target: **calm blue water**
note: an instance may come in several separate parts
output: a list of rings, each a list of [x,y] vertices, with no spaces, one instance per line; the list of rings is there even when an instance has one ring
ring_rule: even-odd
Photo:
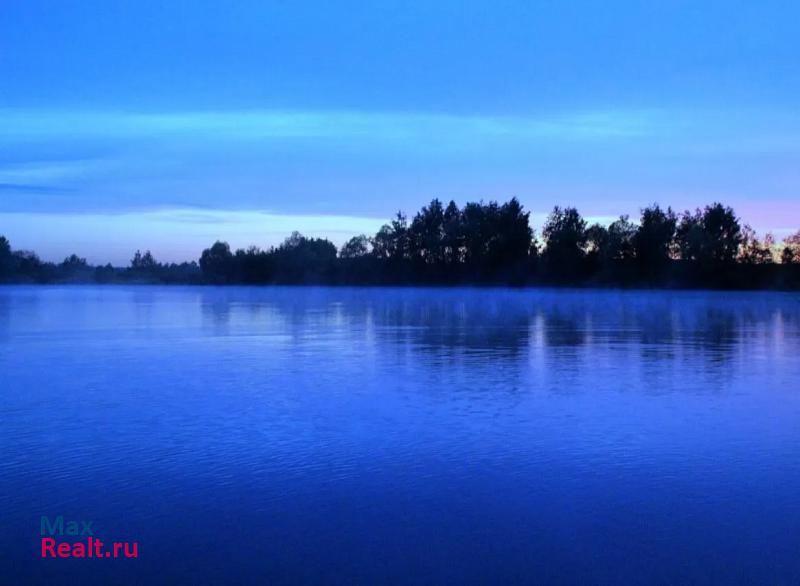
[[[792,584],[800,583],[800,296],[770,293],[653,292],[291,288],[0,287],[0,544],[3,584],[308,584],[312,583]],[[39,559],[40,515],[91,520],[100,539],[139,542],[139,559]]]

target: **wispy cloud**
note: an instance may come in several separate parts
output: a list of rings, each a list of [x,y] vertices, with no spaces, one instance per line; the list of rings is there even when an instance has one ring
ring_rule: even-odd
[[[0,150],[24,149],[31,161],[0,164],[0,183],[36,186],[56,185],[75,190],[80,195],[70,202],[73,211],[148,209],[163,206],[194,206],[236,209],[274,209],[280,212],[320,211],[354,213],[365,198],[374,203],[371,210],[404,207],[403,197],[444,195],[447,190],[455,197],[475,197],[474,193],[455,194],[466,181],[486,185],[521,157],[530,161],[534,154],[557,145],[562,149],[607,147],[608,143],[623,143],[657,132],[660,116],[652,111],[609,111],[552,112],[528,116],[455,115],[434,113],[298,110],[185,111],[154,113],[56,110],[0,109]],[[24,191],[5,191],[21,196],[0,202],[7,211],[48,210],[68,211],[60,200],[23,199]],[[75,159],[75,153],[94,152],[94,158]],[[448,189],[442,189],[448,175],[454,179]],[[378,207],[376,198],[394,199]],[[493,190],[479,196],[498,197]]]
[[[181,209],[164,209],[126,215],[142,218],[154,224],[171,225],[185,225],[189,229],[206,230],[210,227],[216,233],[222,234],[229,229],[238,241],[245,235],[250,235],[252,239],[249,243],[262,243],[265,238],[269,242],[274,243],[295,230],[312,235],[331,234],[333,239],[339,241],[341,237],[348,237],[361,232],[372,234],[387,220],[383,219],[335,214],[285,214],[266,211],[248,211]]]
[[[519,140],[589,140],[634,137],[652,132],[655,112],[649,111],[606,111],[546,114],[526,116],[461,116],[437,114],[392,112],[262,110],[147,113],[105,112],[41,111],[6,109],[0,111],[0,140],[67,138],[71,139],[112,137],[134,139],[153,137],[166,140],[171,137],[204,135],[227,139],[250,140],[313,139],[351,140],[355,139],[386,142],[417,140],[428,137],[449,138],[453,144],[460,144],[464,139],[511,138]]]
[[[33,161],[25,163],[5,164],[0,164],[0,182],[9,185],[45,185],[51,182],[60,182],[79,178],[97,169],[97,162],[81,160],[66,160],[64,161],[49,161],[45,162]]]
[[[75,190],[65,187],[46,185],[21,184],[11,183],[0,183],[0,192],[4,192],[14,194],[51,194],[68,193]]]
[[[784,216],[800,182],[796,162],[800,149],[800,119],[790,113],[718,112],[630,108],[550,111],[537,114],[506,116],[404,112],[297,110],[257,110],[138,112],[45,110],[0,108],[0,153],[14,153],[13,160],[0,156],[0,211],[119,214],[168,208],[186,210],[208,209],[300,216],[304,214],[389,217],[397,208],[411,212],[434,197],[459,201],[517,197],[538,215],[557,202],[572,204],[602,222],[612,213],[636,213],[638,207],[654,199],[681,208],[721,199],[739,208],[764,195],[781,204],[784,212],[764,212],[762,225],[775,225],[773,218]],[[245,229],[241,218],[185,211],[171,219],[172,226],[234,224]]]

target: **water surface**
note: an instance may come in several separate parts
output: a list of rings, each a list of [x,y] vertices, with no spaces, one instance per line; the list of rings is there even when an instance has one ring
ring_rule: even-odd
[[[639,292],[473,289],[218,288],[110,287],[0,287],[0,510],[4,584],[294,584],[313,583],[794,584],[800,580],[800,296],[780,293]],[[138,541],[140,559],[40,560],[40,515],[92,520],[101,539]]]

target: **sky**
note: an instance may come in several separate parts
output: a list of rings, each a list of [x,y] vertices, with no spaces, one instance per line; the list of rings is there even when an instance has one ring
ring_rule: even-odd
[[[653,2],[624,0],[406,1],[85,1],[0,0],[0,230],[16,248],[34,249],[46,260],[58,260],[74,252],[94,262],[126,264],[136,249],[150,249],[160,261],[191,260],[218,238],[236,247],[277,244],[294,229],[340,243],[356,233],[373,233],[400,208],[412,214],[434,197],[458,202],[519,198],[538,227],[554,205],[574,205],[589,219],[604,222],[657,201],[681,211],[721,200],[761,233],[772,231],[779,237],[800,227],[800,6],[797,2],[720,0]]]

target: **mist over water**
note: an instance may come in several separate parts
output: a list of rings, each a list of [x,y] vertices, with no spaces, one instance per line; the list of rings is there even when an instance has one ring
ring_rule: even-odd
[[[0,287],[0,518],[4,519],[0,545],[11,565],[2,578],[16,584],[91,583],[137,584],[310,583],[796,583],[800,578],[800,300],[798,294],[647,291],[337,288],[85,287]],[[93,520],[98,538],[139,542],[139,559],[40,560],[41,515]]]

